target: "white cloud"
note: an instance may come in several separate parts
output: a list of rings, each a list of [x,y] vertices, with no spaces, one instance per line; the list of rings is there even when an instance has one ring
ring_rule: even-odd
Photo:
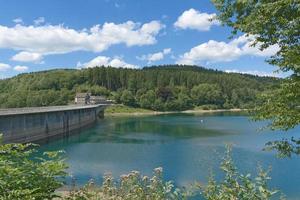
[[[239,57],[248,55],[251,56],[256,56],[265,57],[273,55],[279,50],[279,46],[275,45],[268,48],[263,51],[259,50],[260,44],[257,44],[255,47],[251,46],[253,43],[254,36],[249,36],[243,35],[227,43],[225,42],[219,42],[214,40],[210,40],[197,46],[192,48],[189,52],[187,52],[180,56],[178,60],[177,59],[177,64],[196,64],[201,61],[216,62],[226,62],[238,59]]]
[[[23,23],[23,19],[21,18],[17,18],[12,21],[17,24],[22,24]]]
[[[29,68],[26,66],[22,66],[18,65],[14,67],[14,70],[19,72],[23,72],[28,70]]]
[[[236,69],[231,69],[233,70],[225,70],[226,73],[234,73],[247,74],[260,76],[275,77],[279,77],[281,76],[277,73],[272,72],[268,72],[256,70],[241,71]]]
[[[206,31],[210,30],[211,26],[215,25],[219,25],[219,21],[218,21],[215,19],[216,15],[215,13],[211,14],[206,13],[202,13],[192,8],[188,10],[183,12],[181,16],[179,16],[177,20],[174,24],[174,25],[176,28],[185,29],[194,29],[200,31]]]
[[[59,54],[82,50],[84,51],[101,52],[116,44],[125,44],[129,47],[134,46],[150,45],[156,43],[156,37],[164,25],[157,21],[152,21],[143,25],[130,21],[121,24],[109,23],[104,23],[102,26],[96,25],[87,30],[83,30],[79,31],[60,25],[26,26],[18,24],[13,27],[8,27],[0,25],[0,48],[12,49],[37,53],[45,55],[50,54]]]
[[[236,46],[228,44],[224,42],[219,42],[212,40],[210,40],[206,43],[204,43],[192,48],[189,52],[183,54],[177,62],[179,64],[195,64],[199,61],[204,61],[202,60],[209,61],[217,62],[222,61],[230,61],[235,59],[239,57],[241,53],[241,49],[240,49]]]
[[[168,48],[163,50],[163,54],[166,55],[171,53],[171,48]]]
[[[131,64],[126,63],[123,59],[119,58],[112,58],[104,56],[99,56],[86,63],[82,64],[79,62],[77,65],[77,67],[82,68],[80,67],[90,68],[100,66],[109,66],[117,68],[138,68],[138,66]]]
[[[11,68],[12,67],[8,64],[2,63],[0,63],[0,71],[5,71]]]
[[[25,62],[32,62],[37,63],[41,61],[43,57],[42,55],[38,53],[34,53],[22,51],[22,52],[19,53],[15,55],[10,59],[14,61]]]
[[[45,18],[44,17],[40,17],[34,20],[34,24],[37,26],[44,23],[45,22]]]
[[[244,55],[248,55],[264,57],[268,57],[276,54],[280,49],[278,45],[273,45],[262,51],[260,48],[262,44],[260,43],[259,43],[254,46],[253,47],[254,37],[249,36],[250,39],[241,47],[243,54]],[[248,38],[244,35],[240,37],[244,37]]]
[[[171,48],[167,48],[163,50],[164,51],[153,53],[154,54],[143,55],[139,57],[137,57],[137,59],[142,60],[146,60],[148,63],[149,64],[156,61],[164,59],[164,56],[170,54],[171,52]]]

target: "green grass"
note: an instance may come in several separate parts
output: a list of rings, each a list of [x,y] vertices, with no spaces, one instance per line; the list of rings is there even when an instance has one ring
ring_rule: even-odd
[[[123,105],[113,105],[105,109],[105,114],[110,114],[127,113],[150,113],[154,111],[140,108],[136,108]]]

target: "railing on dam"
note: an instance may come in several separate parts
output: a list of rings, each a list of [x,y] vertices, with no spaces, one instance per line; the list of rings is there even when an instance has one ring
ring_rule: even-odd
[[[62,111],[77,110],[82,109],[95,108],[103,106],[107,106],[111,104],[97,104],[95,105],[75,105],[57,106],[39,107],[34,107],[16,108],[0,109],[0,116],[12,115],[29,114],[37,113],[54,112]]]

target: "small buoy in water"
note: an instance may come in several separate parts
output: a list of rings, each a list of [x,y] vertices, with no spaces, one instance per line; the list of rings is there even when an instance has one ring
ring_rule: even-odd
[[[199,121],[202,123],[205,121],[201,120]]]

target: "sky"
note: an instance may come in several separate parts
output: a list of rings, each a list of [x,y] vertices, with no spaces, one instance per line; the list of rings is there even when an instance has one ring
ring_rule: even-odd
[[[277,68],[266,63],[266,59],[279,49],[276,45],[262,52],[258,47],[252,47],[251,42],[255,36],[246,36],[242,33],[229,40],[231,28],[222,25],[215,18],[217,11],[209,0],[64,0],[28,0],[24,1],[16,0],[0,0],[1,9],[0,18],[0,78],[8,78],[23,73],[61,68],[70,68],[79,69],[103,65],[107,66],[129,68],[140,68],[154,65],[173,64],[190,64],[231,72],[248,73],[263,76],[281,76],[272,72]]]

